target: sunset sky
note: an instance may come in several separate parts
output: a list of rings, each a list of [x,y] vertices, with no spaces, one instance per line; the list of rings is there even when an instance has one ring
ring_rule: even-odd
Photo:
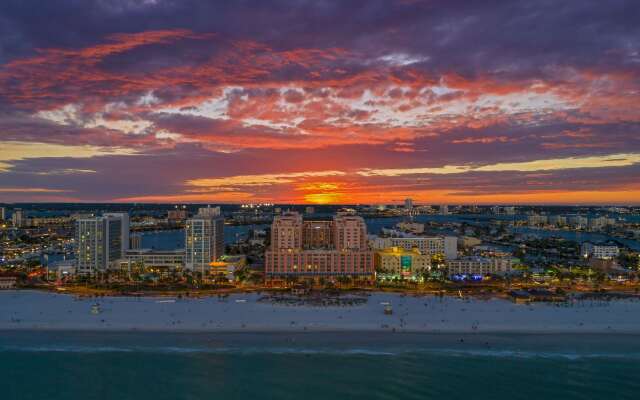
[[[395,203],[411,196],[416,203],[481,204],[585,203],[640,204],[640,1],[538,1],[373,1],[193,1],[189,0],[105,1],[46,1],[8,0],[0,2],[0,202],[40,201],[345,203]]]

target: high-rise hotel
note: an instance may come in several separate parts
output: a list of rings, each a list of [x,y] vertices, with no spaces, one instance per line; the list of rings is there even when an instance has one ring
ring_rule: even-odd
[[[77,273],[81,275],[93,275],[99,272],[103,272],[110,268],[115,261],[121,258],[128,245],[129,231],[129,216],[125,213],[120,213],[116,214],[106,214],[100,217],[83,218],[76,220],[75,231],[75,239],[76,261]]]
[[[329,221],[304,221],[301,215],[296,212],[290,212],[275,217],[271,228],[271,247],[265,254],[265,271],[267,279],[296,276],[309,277],[331,277],[344,276],[372,278],[374,273],[373,253],[368,247],[366,226],[362,217],[344,213],[339,213]]]
[[[200,272],[203,276],[209,274],[211,268],[210,264],[224,254],[224,241],[223,232],[224,220],[221,215],[219,206],[214,208],[201,208],[197,215],[187,220],[185,226],[185,269],[196,272]]]

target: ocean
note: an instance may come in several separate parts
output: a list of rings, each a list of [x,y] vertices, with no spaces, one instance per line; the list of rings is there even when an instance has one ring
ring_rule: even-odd
[[[35,331],[0,331],[0,388],[3,400],[24,399],[139,399],[402,399],[637,399],[640,382],[640,336],[616,334],[437,334],[365,332],[263,333],[211,333]]]

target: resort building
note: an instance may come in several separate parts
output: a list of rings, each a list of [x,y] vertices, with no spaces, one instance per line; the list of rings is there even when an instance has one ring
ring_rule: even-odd
[[[81,275],[92,275],[98,272],[104,272],[115,262],[122,257],[123,247],[123,215],[117,216],[112,214],[99,217],[84,218],[76,220],[75,229],[75,241],[77,273]],[[128,214],[125,222],[128,223]]]
[[[552,215],[548,217],[548,223],[552,225],[559,226],[559,227],[564,226],[567,224],[567,219],[565,216],[557,215]]]
[[[215,218],[221,216],[221,208],[219,207],[211,207],[209,206],[205,208],[199,208],[198,211],[197,216],[202,217]]]
[[[404,208],[409,214],[412,210],[413,211],[414,206],[413,201],[411,198],[408,198],[404,200]]]
[[[584,228],[588,226],[588,218],[578,215],[571,215],[573,216],[568,216],[567,219],[568,224],[575,228],[579,229]]]
[[[48,272],[47,276],[55,275],[55,279],[59,280],[67,278],[71,278],[75,276],[76,272],[76,265],[75,260],[61,260],[51,264],[47,268]]]
[[[438,236],[436,237],[385,237],[387,238],[373,237],[370,241],[371,247],[376,250],[383,250],[392,247],[399,247],[407,250],[411,250],[416,247],[421,254],[431,256],[440,255],[447,259],[453,259],[457,258],[457,251],[458,241],[457,237],[449,236]]]
[[[17,278],[14,276],[0,276],[0,290],[12,289],[15,288],[17,282]]]
[[[431,270],[431,256],[422,254],[417,248],[408,250],[401,247],[391,247],[375,253],[375,259],[376,277],[383,280],[400,278],[413,280],[420,279],[423,274]]]
[[[36,227],[52,225],[63,225],[72,223],[73,221],[72,217],[62,216],[58,216],[56,217],[34,217],[23,219],[23,226]]]
[[[593,258],[603,260],[610,260],[616,258],[619,254],[619,249],[617,245],[598,245],[586,242],[581,245],[581,253],[582,257],[587,258]]]
[[[458,245],[461,247],[465,248],[469,248],[480,245],[482,244],[482,240],[478,238],[470,236],[462,236],[458,238]]]
[[[120,219],[121,223],[121,256],[124,256],[126,250],[130,249],[130,219],[128,213],[106,213],[102,216],[109,217],[113,218]]]
[[[495,205],[490,208],[491,213],[497,215],[501,214],[510,215],[515,215],[517,209],[513,206],[501,206]],[[477,212],[477,208],[473,211]]]
[[[136,250],[141,249],[142,247],[142,235],[138,234],[135,234],[130,236],[129,243],[129,249]]]
[[[124,258],[120,260],[118,266],[121,271],[142,273],[155,272],[165,274],[182,271],[185,263],[185,250],[166,250],[144,249],[130,249],[125,252]]]
[[[609,226],[614,226],[616,222],[617,221],[613,218],[609,218],[602,216],[599,217],[589,218],[587,226],[589,230],[600,230]]]
[[[188,215],[187,211],[183,209],[178,209],[174,210],[169,210],[167,215],[167,219],[169,223],[181,222],[187,219]]]
[[[247,263],[247,259],[246,255],[224,255],[217,260],[210,263],[210,275],[215,277],[220,276],[224,276],[227,280],[232,281],[234,280],[234,273],[239,270],[246,267]]]
[[[548,217],[545,215],[531,215],[529,216],[528,217],[528,225],[534,226],[538,226],[545,225],[548,223]]]
[[[359,277],[372,277],[374,272],[373,252],[368,248],[365,222],[361,217],[349,214],[339,213],[330,221],[304,221],[301,215],[296,212],[290,212],[275,217],[271,228],[271,247],[265,254],[265,273],[268,278],[293,276],[326,277],[348,276]]]
[[[12,223],[14,227],[23,227],[25,222],[24,214],[22,209],[15,209],[13,210],[12,219]]]
[[[224,220],[220,213],[219,207],[213,208],[201,208],[196,216],[186,221],[185,228],[185,269],[201,273],[206,276],[210,269],[210,263],[216,260],[223,255],[224,249]]]
[[[397,224],[396,223],[396,228],[404,232],[407,232],[415,234],[420,234],[424,233],[424,230],[425,226],[423,223],[411,222],[401,222]]]
[[[449,276],[474,274],[481,275],[506,275],[511,273],[512,269],[512,259],[509,257],[464,257],[456,260],[449,260],[446,262],[447,268],[447,272]]]

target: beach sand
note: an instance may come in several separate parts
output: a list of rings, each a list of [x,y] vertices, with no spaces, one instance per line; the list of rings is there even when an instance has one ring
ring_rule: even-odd
[[[79,299],[70,295],[33,291],[1,291],[0,296],[0,330],[70,330],[143,331],[262,332],[353,331],[452,333],[640,333],[640,300],[596,301],[586,300],[560,305],[545,303],[522,305],[499,299],[482,300],[427,296],[417,297],[388,293],[372,293],[364,305],[335,307],[287,306],[257,301],[261,296],[257,294],[233,294],[223,301],[215,297],[167,300],[167,298],[141,297],[107,297],[96,299]],[[384,302],[393,306],[393,315],[384,315]],[[91,308],[97,302],[100,306],[100,314],[91,314]]]

